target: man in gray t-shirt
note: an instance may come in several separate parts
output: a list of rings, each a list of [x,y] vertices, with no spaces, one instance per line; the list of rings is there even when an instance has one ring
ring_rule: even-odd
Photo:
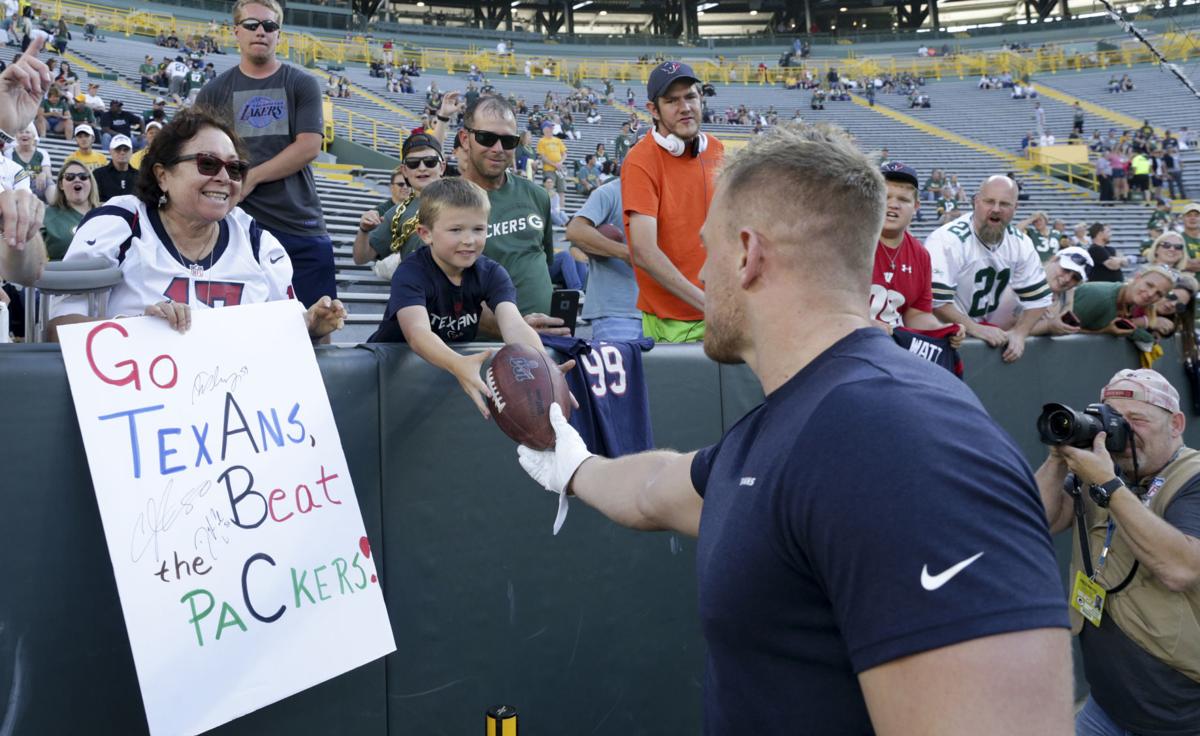
[[[589,255],[590,267],[586,296],[582,317],[590,321],[593,340],[634,340],[642,337],[642,319],[636,305],[638,291],[634,274],[629,262],[629,251],[624,242],[613,240],[596,229],[607,224],[623,230],[620,179],[613,179],[593,191],[584,204],[568,224],[565,234],[571,243]]]
[[[318,81],[302,69],[280,62],[275,56],[282,13],[276,0],[238,0],[233,10],[235,36],[241,56],[239,64],[206,83],[198,95],[197,104],[208,106],[229,117],[249,151],[251,167],[244,182],[242,208],[283,244],[293,262],[293,285],[297,298],[308,307],[322,296],[336,297],[332,244],[327,232],[310,164],[321,150],[323,129],[322,102]]]

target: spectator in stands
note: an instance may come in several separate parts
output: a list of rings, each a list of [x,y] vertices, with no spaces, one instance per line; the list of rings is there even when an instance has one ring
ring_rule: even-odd
[[[584,195],[589,195],[600,185],[601,173],[595,154],[588,154],[583,165],[578,172],[577,181],[577,188],[580,193]]]
[[[563,323],[544,316],[549,312],[552,289],[549,270],[554,254],[554,242],[549,198],[544,190],[528,180],[509,173],[513,158],[513,151],[519,143],[516,118],[511,106],[500,96],[484,95],[464,114],[464,125],[457,137],[459,167],[463,177],[481,186],[488,194],[491,210],[485,255],[500,263],[509,272],[517,291],[518,308],[536,330]]]
[[[1052,304],[1048,307],[1031,331],[1031,335],[1040,336],[1049,336],[1075,334],[1080,330],[1070,309],[1072,293],[1075,288],[1086,281],[1093,267],[1093,261],[1085,249],[1071,245],[1059,251],[1044,264],[1046,280],[1053,296]],[[1068,321],[1064,321],[1064,316],[1069,314]]]
[[[152,121],[145,125],[145,146],[134,153],[130,161],[130,165],[136,169],[141,169],[142,161],[146,154],[146,152],[157,136],[163,127],[163,123],[156,121]]]
[[[931,270],[929,254],[919,241],[907,231],[918,208],[918,178],[915,170],[900,162],[884,162],[880,168],[887,187],[886,210],[881,234],[876,246],[870,293],[870,316],[878,326],[890,335],[895,328],[903,327],[929,333],[947,331],[952,347],[958,348],[966,334],[961,324],[956,331],[932,315]]]
[[[1156,320],[1154,322],[1155,331],[1163,338],[1179,333],[1184,342],[1183,355],[1194,355],[1195,344],[1195,298],[1200,285],[1191,274],[1179,274],[1176,279],[1175,286],[1162,301],[1155,305]],[[1189,336],[1192,345],[1188,348]]]
[[[100,143],[101,147],[107,147],[115,136],[124,136],[130,139],[135,147],[141,148],[141,134],[142,124],[141,120],[137,115],[125,111],[121,100],[115,99],[110,101],[109,111],[100,116],[99,124],[101,129]]]
[[[1183,179],[1183,160],[1177,147],[1169,147],[1162,152],[1162,161],[1168,189],[1171,199],[1185,199],[1187,195]]]
[[[139,66],[140,86],[140,91],[145,94],[149,88],[157,85],[158,66],[154,63],[152,55],[147,54],[144,58],[143,63]]]
[[[49,152],[37,146],[38,140],[35,126],[31,123],[18,134],[15,146],[5,147],[4,155],[20,167],[29,175],[30,187],[34,194],[45,203],[53,198],[55,188],[52,168],[52,159]]]
[[[87,103],[86,96],[82,95],[77,95],[74,99],[70,110],[72,126],[77,127],[83,124],[87,124],[95,129],[99,127],[98,119],[96,113]]]
[[[371,337],[370,342],[406,342],[426,361],[451,373],[485,418],[489,417],[485,398],[491,394],[479,374],[491,350],[462,356],[446,344],[474,341],[484,317],[484,305],[489,306],[505,343],[520,343],[542,352],[541,340],[522,318],[516,306],[517,291],[503,266],[482,254],[491,206],[485,193],[478,186],[460,177],[435,182],[427,191],[421,205],[418,232],[429,247],[421,248],[413,258],[403,261],[394,276],[387,308],[378,330]]]
[[[49,259],[53,261],[61,260],[65,255],[77,228],[84,216],[97,207],[100,201],[95,180],[89,169],[78,162],[67,161],[61,169],[56,182],[55,195],[45,212],[42,228],[42,234]]]
[[[1045,264],[1063,246],[1062,242],[1065,236],[1060,230],[1051,227],[1049,217],[1045,212],[1039,210],[1017,224],[1017,229],[1026,233],[1029,237],[1041,261]]]
[[[159,121],[160,127],[167,122],[166,117],[165,98],[159,96],[154,99],[152,103],[152,107],[144,111],[142,117],[144,127],[153,121]]]
[[[567,224],[568,218],[566,214],[562,209],[562,199],[555,187],[555,180],[553,176],[548,176],[543,179],[543,187],[550,198],[550,210],[551,220],[554,225],[561,227]]]
[[[41,100],[35,122],[39,137],[45,138],[49,133],[61,134],[67,141],[73,137],[73,126],[69,104],[57,87],[49,87],[45,98]]]
[[[1082,248],[1086,251],[1091,245],[1091,240],[1088,234],[1088,223],[1080,222],[1073,227],[1071,233],[1068,237],[1068,245]]]
[[[185,93],[184,91],[189,70],[182,56],[176,56],[174,60],[169,63],[166,68],[166,76],[168,92],[174,102],[178,104],[182,102]]]
[[[1095,222],[1088,228],[1088,236],[1091,241],[1089,252],[1094,264],[1094,268],[1088,279],[1092,282],[1119,282],[1125,280],[1121,270],[1125,263],[1125,259],[1117,254],[1116,250],[1111,244],[1111,229],[1107,224]]]
[[[590,322],[593,340],[624,341],[642,338],[642,319],[637,307],[637,286],[634,274],[629,262],[629,250],[623,241],[614,240],[597,229],[605,224],[623,230],[623,210],[621,200],[621,182],[613,179],[597,188],[567,225],[566,236],[573,246],[584,252],[589,258],[589,271],[585,301],[581,316]]]
[[[529,130],[520,131],[519,140],[519,144],[514,155],[515,169],[518,174],[528,179],[532,179],[534,174],[534,163],[537,159],[536,154],[531,139],[531,134]]]
[[[297,298],[308,308],[324,297],[336,299],[332,241],[327,233],[323,212],[310,165],[321,150],[323,137],[323,113],[319,85],[310,74],[275,58],[283,12],[275,0],[238,0],[233,7],[235,34],[240,53],[240,63],[202,87],[196,104],[208,106],[235,120],[239,134],[244,131],[252,167],[241,186],[242,208],[281,242],[288,253],[293,268],[292,281]]]
[[[402,164],[393,171],[392,199],[398,198],[406,188],[410,193],[380,213],[370,209],[361,217],[353,248],[353,257],[356,264],[361,265],[375,260],[376,275],[390,279],[399,263],[425,244],[417,232],[420,195],[428,186],[444,177],[446,167],[439,142],[426,132],[408,136],[401,148]]]
[[[1136,343],[1151,343],[1155,340],[1152,331],[1156,324],[1156,312],[1151,308],[1173,290],[1178,273],[1162,265],[1146,265],[1129,283],[1113,282],[1089,282],[1075,289],[1072,304],[1072,310],[1080,322],[1081,331],[1085,332],[1128,337]],[[1137,308],[1143,310],[1140,317],[1134,316]]]
[[[403,163],[392,170],[389,183],[389,196],[380,201],[373,209],[382,217],[391,208],[408,200],[412,193],[411,188],[404,176],[404,167]]]
[[[567,152],[565,144],[553,134],[554,123],[547,121],[542,124],[542,136],[539,141],[536,148],[539,160],[541,162],[543,174],[555,178],[555,188],[560,194],[565,192],[566,184],[566,175],[564,169]]]
[[[1023,355],[1025,340],[1052,300],[1039,259],[1028,236],[1009,227],[1017,208],[1017,186],[1008,176],[991,176],[984,182],[975,196],[973,211],[939,228],[925,241],[931,257],[934,313],[940,320],[964,325],[968,335],[983,340],[992,347],[1004,347],[1003,360],[1011,363]],[[1005,286],[1011,286],[1024,308],[1016,324],[1007,331],[988,323],[999,307]],[[994,276],[1005,272],[1011,273],[1007,284]]]
[[[147,155],[135,196],[117,197],[79,226],[64,261],[98,255],[121,269],[126,278],[111,291],[103,318],[148,315],[164,319],[182,333],[191,325],[191,309],[292,299],[290,262],[282,245],[271,234],[256,227],[252,218],[236,207],[248,169],[245,150],[230,125],[204,110],[193,108],[178,113]],[[304,316],[311,338],[320,340],[342,326],[346,313],[340,302],[323,296]],[[51,331],[64,324],[87,321],[85,296],[53,299],[51,307]],[[220,284],[220,298],[211,293],[214,284]]]
[[[1142,254],[1148,264],[1161,264],[1178,271],[1183,271],[1186,263],[1185,246],[1182,234],[1170,231],[1159,234]]]
[[[101,96],[99,92],[99,85],[94,82],[88,84],[86,93],[84,95],[84,101],[89,108],[96,114],[100,114],[104,112],[109,105]]]
[[[1101,202],[1108,202],[1114,199],[1113,170],[1111,159],[1104,153],[1096,157],[1095,171],[1098,187],[1098,197]]]
[[[1073,105],[1073,131],[1081,136],[1084,134],[1084,112],[1080,102],[1076,101]]]
[[[921,200],[931,202],[936,200],[945,184],[945,179],[943,170],[934,168],[924,185],[921,192]]]
[[[1139,150],[1132,158],[1129,163],[1131,175],[1129,179],[1130,186],[1133,197],[1142,201],[1149,201],[1150,197],[1152,162],[1145,152]]]
[[[660,64],[649,74],[647,108],[654,120],[654,129],[631,149],[622,171],[622,202],[627,218],[626,231],[639,288],[638,308],[643,312],[643,334],[661,342],[690,342],[704,339],[704,293],[698,276],[705,257],[699,234],[714,190],[713,180],[725,149],[719,140],[700,131],[700,80],[688,65],[672,61]]]
[[[106,165],[98,168],[93,171],[100,199],[103,203],[113,197],[132,194],[138,173],[130,164],[132,149],[132,141],[126,135],[115,135],[110,139],[109,154],[112,160]]]
[[[1124,201],[1129,198],[1129,160],[1118,144],[1106,155],[1111,166],[1112,173],[1113,195],[1115,200]]]
[[[1200,203],[1189,202],[1184,208],[1181,214],[1183,229],[1182,233],[1186,247],[1187,259],[1185,270],[1193,272],[1200,271]]]
[[[615,162],[619,166],[623,163],[627,155],[635,140],[631,134],[629,121],[625,121],[621,125],[620,131],[613,141],[613,153]]]
[[[95,141],[95,134],[90,125],[81,125],[76,128],[74,134],[77,149],[67,156],[67,160],[73,160],[78,161],[92,170],[108,164],[108,158],[102,153],[93,149],[93,145]]]

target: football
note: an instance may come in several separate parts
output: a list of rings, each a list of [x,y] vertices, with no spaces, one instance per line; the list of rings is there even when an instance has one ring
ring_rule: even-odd
[[[605,223],[598,227],[597,231],[606,237],[610,239],[621,243],[625,243],[625,234],[623,229],[614,225]]]
[[[565,380],[557,365],[543,352],[522,344],[510,344],[500,349],[493,357],[485,373],[485,381],[492,394],[488,404],[492,419],[507,436],[518,443],[539,450],[551,449],[555,443],[555,435],[549,419],[549,410],[552,402],[558,403],[565,417],[569,418],[571,411],[569,390]]]

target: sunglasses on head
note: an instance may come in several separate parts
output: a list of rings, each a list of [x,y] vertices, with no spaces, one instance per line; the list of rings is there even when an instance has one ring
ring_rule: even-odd
[[[172,165],[192,160],[195,160],[197,171],[204,176],[216,176],[223,166],[231,181],[242,181],[249,167],[248,162],[237,160],[227,162],[212,154],[206,153],[198,153],[177,158]]]
[[[272,33],[279,30],[281,26],[278,22],[271,20],[246,19],[237,24],[244,29],[251,32],[256,32],[261,25],[265,33]]]
[[[498,134],[490,131],[478,130],[464,126],[464,129],[471,133],[478,144],[486,148],[491,148],[499,141],[504,150],[512,150],[516,148],[519,143],[519,136],[513,135]]]
[[[85,181],[89,179],[88,174],[80,172],[63,173],[62,180],[68,182],[77,181]]]
[[[436,155],[416,158],[405,158],[404,165],[408,168],[415,170],[423,167],[433,169],[437,167],[441,162],[441,158]]]

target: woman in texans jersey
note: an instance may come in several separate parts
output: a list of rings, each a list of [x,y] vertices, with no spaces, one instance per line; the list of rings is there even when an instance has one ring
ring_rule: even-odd
[[[247,165],[241,142],[229,127],[206,111],[193,108],[179,113],[158,135],[144,159],[134,195],[113,198],[87,215],[78,227],[64,261],[98,256],[120,267],[125,279],[112,290],[104,318],[146,315],[163,318],[183,333],[190,324],[190,310],[292,298],[292,266],[281,244],[238,207]],[[323,338],[343,325],[346,312],[340,301],[325,297],[306,312],[306,324],[313,339]],[[51,299],[51,332],[59,325],[88,320],[85,296],[66,296]]]

